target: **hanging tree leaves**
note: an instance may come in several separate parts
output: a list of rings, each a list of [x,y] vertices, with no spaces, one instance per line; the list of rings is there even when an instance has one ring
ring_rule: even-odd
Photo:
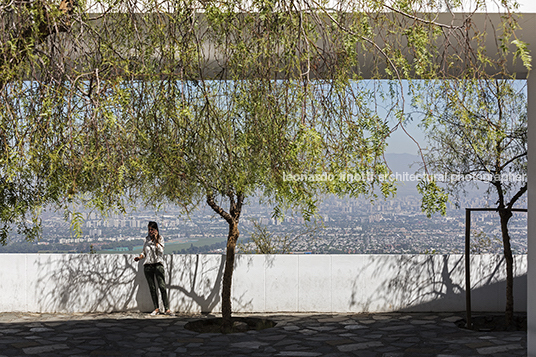
[[[393,130],[404,130],[405,100],[402,79],[478,78],[485,75],[506,76],[504,62],[519,58],[527,68],[531,61],[525,44],[515,36],[518,26],[510,2],[504,2],[498,48],[490,51],[486,29],[479,28],[472,11],[456,15],[440,3],[419,0],[390,2],[370,0],[336,2],[304,1],[115,1],[1,1],[0,6],[0,117],[2,204],[0,219],[4,224],[1,237],[3,244],[13,223],[32,237],[38,232],[26,223],[28,217],[38,218],[37,209],[50,203],[63,208],[80,201],[103,210],[123,207],[126,199],[143,199],[147,204],[174,203],[189,209],[203,202],[209,205],[229,226],[226,267],[222,303],[227,324],[231,313],[230,288],[239,221],[243,205],[256,194],[275,204],[275,215],[282,215],[289,208],[300,208],[306,217],[314,216],[319,192],[353,196],[373,195],[376,186],[385,197],[394,192],[393,182],[379,179],[390,172],[383,159],[387,138]],[[379,106],[386,107],[387,116],[380,115]],[[377,85],[380,79],[390,80],[389,85]],[[484,14],[484,25],[492,20]]]

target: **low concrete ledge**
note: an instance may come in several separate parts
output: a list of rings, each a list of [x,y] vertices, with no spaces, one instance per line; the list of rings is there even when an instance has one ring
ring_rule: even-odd
[[[418,312],[463,311],[465,307],[464,255],[237,255],[235,272],[233,278],[233,312],[380,312],[399,311]],[[0,272],[2,291],[0,295],[0,312],[94,312],[152,310],[152,305],[141,262],[134,262],[134,255],[44,254],[0,254],[4,267]],[[221,284],[225,257],[218,255],[166,255],[166,278],[172,309],[181,312],[219,312]],[[471,258],[472,311],[505,311],[505,262],[501,255],[476,255]],[[515,271],[514,294],[516,311],[527,311],[527,255],[514,256]]]

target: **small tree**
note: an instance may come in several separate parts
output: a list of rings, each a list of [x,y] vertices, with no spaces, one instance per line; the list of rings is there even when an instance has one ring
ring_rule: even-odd
[[[241,82],[237,81],[199,82],[188,95],[189,102],[173,103],[157,100],[158,105],[151,105],[145,115],[139,115],[136,122],[138,147],[141,151],[139,156],[142,167],[144,196],[159,202],[166,200],[191,208],[204,200],[229,226],[227,241],[226,260],[222,288],[223,331],[231,329],[231,295],[232,277],[241,213],[247,199],[258,195],[276,205],[274,216],[280,217],[287,208],[299,208],[307,218],[314,215],[316,208],[316,195],[320,193],[346,193],[357,195],[370,192],[375,182],[361,182],[359,186],[335,179],[342,167],[353,173],[373,172],[376,177],[385,171],[385,166],[375,162],[380,151],[376,144],[384,133],[378,130],[367,138],[362,137],[360,146],[348,147],[344,152],[331,143],[341,142],[326,130],[331,129],[343,138],[348,135],[348,117],[332,118],[330,112],[317,102],[318,98],[310,97],[317,114],[303,113],[303,86],[292,81],[250,80]],[[162,99],[168,98],[168,91],[161,91]],[[388,183],[384,183],[385,192],[389,192]]]
[[[300,238],[305,238],[310,236],[318,230],[321,226],[312,226],[300,232],[291,234],[290,232],[283,235],[280,235],[269,232],[268,228],[256,221],[253,221],[254,231],[251,232],[249,245],[243,244],[238,246],[239,250],[246,253],[265,254],[287,254],[291,252]]]
[[[463,81],[447,81],[428,87],[429,93],[433,93],[433,99],[424,105],[426,109],[424,125],[429,141],[429,147],[424,159],[431,173],[444,176],[446,192],[457,199],[467,186],[478,182],[487,186],[487,194],[496,199],[496,207],[499,214],[507,276],[506,301],[506,320],[509,325],[513,320],[513,260],[508,225],[514,206],[523,196],[527,190],[527,123],[526,100],[524,92],[525,87],[514,81],[493,79],[476,79]],[[440,207],[425,202],[434,202],[434,197],[438,192],[422,190],[426,198],[423,208],[430,213]],[[444,209],[445,201],[443,200],[440,208]],[[445,99],[437,101],[438,97]]]

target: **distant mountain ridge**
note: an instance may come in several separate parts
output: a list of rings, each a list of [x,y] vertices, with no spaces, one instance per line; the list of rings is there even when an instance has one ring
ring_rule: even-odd
[[[410,180],[411,176],[409,176],[416,173],[421,169],[423,165],[421,156],[404,153],[402,154],[395,154],[391,153],[389,154],[385,154],[385,158],[390,169],[395,176],[397,173],[407,180],[398,180],[397,196],[414,195],[420,196],[416,188],[418,181],[415,176],[413,181]],[[478,197],[483,198],[485,195],[485,191],[488,186],[482,183],[478,187],[467,185],[465,197],[470,198],[474,198]],[[407,175],[403,176],[405,172]],[[437,172],[432,174],[438,174]]]

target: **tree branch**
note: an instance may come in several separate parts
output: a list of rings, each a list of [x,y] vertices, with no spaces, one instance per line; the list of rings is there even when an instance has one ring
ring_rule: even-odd
[[[233,217],[227,212],[223,209],[217,204],[215,203],[213,195],[207,193],[207,197],[206,201],[209,206],[230,224],[233,223]]]
[[[236,201],[233,205],[233,207],[231,210],[231,214],[235,221],[238,223],[240,216],[242,208],[244,197],[243,193],[238,193],[236,196]]]
[[[412,19],[423,23],[440,27],[449,29],[454,30],[462,29],[466,27],[467,19],[462,26],[457,26],[449,25],[437,22],[432,20],[428,20],[415,16],[403,11],[390,6],[386,4],[383,4],[384,7],[392,11]]]
[[[505,163],[499,167],[501,171],[507,166],[514,161],[522,157],[527,156],[527,151],[524,152],[512,158]]]
[[[518,199],[526,192],[528,187],[528,183],[526,181],[525,183],[520,189],[513,197],[510,201],[507,206],[508,209],[512,209],[513,206]]]

